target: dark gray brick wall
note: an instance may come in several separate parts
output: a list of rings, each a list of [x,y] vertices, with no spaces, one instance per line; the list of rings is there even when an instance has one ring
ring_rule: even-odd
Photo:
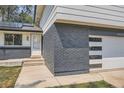
[[[46,64],[51,72],[54,74],[54,47],[55,49],[54,44],[54,35],[56,30],[53,24],[50,29],[43,35],[43,56],[45,60]]]
[[[55,45],[55,71],[56,73],[54,74],[59,75],[57,74],[62,75],[59,73],[66,73],[70,74],[70,72],[75,72],[79,73],[80,70],[80,73],[88,72],[89,70],[89,43],[88,32],[86,28],[82,28],[81,26],[68,24],[61,24],[57,23],[56,25],[55,23],[56,30],[57,28],[58,37],[56,42],[55,43],[56,47]],[[61,41],[61,44],[58,45],[58,43],[60,43]]]
[[[48,67],[51,71],[52,72],[56,75],[63,75],[63,73],[70,74],[70,73],[74,74],[78,73],[82,73],[90,71],[89,70],[89,57],[88,38],[88,33],[87,29],[83,28],[82,28],[79,26],[70,25],[64,24],[53,24],[50,29],[44,34],[43,39],[43,55],[46,61],[46,63]],[[74,73],[71,72],[76,72]]]
[[[55,24],[56,27],[61,41],[64,48],[87,48],[88,46],[88,41],[89,43],[88,36],[88,31],[86,27],[78,26],[80,25],[65,24],[60,24],[59,23]]]
[[[58,73],[63,72],[61,73],[65,72],[80,71],[88,71],[89,67],[89,59],[88,61],[89,57],[87,51],[90,51],[86,48],[82,49],[81,48],[79,49],[71,48],[69,49],[64,49],[61,51],[56,51],[56,52],[55,56],[56,54],[55,63],[55,72]]]
[[[4,48],[0,48],[0,59],[12,59],[23,58],[27,58],[31,56],[31,48],[29,47],[30,48],[25,47],[27,48],[12,48],[8,47],[10,48],[2,47]]]
[[[5,51],[6,50],[0,49],[0,60],[3,59],[4,59]]]

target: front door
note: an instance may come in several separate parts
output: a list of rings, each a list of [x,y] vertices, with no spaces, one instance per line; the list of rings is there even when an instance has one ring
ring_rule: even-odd
[[[32,38],[31,51],[31,56],[41,56],[41,34],[32,34]]]

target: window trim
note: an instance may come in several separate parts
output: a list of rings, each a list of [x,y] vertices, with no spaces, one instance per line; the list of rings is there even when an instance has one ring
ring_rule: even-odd
[[[4,46],[7,47],[18,47],[23,46],[23,34],[21,33],[4,33]],[[13,34],[18,34],[22,36],[22,40],[21,45],[14,45],[14,37],[13,40],[13,44],[11,45],[6,45],[5,42],[5,34],[10,34],[15,35]]]

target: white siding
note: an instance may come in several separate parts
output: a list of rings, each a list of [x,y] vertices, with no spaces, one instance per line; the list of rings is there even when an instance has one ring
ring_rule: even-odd
[[[45,8],[40,22],[40,26],[44,32],[55,22],[56,18],[55,15],[56,17],[56,12],[57,6],[53,6],[49,5],[47,6],[45,6]]]
[[[42,18],[40,26],[42,27],[43,31],[46,31],[55,21],[62,20],[69,22],[69,21],[73,21],[79,23],[77,22],[96,24],[103,26],[104,25],[120,27],[124,27],[124,6],[112,6],[114,5],[109,6],[101,5],[102,6],[98,5],[94,6],[90,5],[84,5],[86,6],[82,5],[83,6],[79,5],[75,5],[77,6],[73,5],[74,6],[69,5],[68,6],[64,5],[66,6],[52,6],[52,10],[49,9],[50,10],[49,13],[49,17],[47,13],[45,13],[43,14],[43,18]],[[46,10],[43,11],[48,11],[48,9],[44,9]],[[45,15],[46,15],[48,16],[44,18]],[[47,7],[51,8],[48,6],[45,7],[47,8]],[[44,23],[45,22],[47,23]]]
[[[43,12],[43,17],[40,19],[42,20],[40,24],[41,24],[41,27],[45,24],[48,19],[49,19],[50,15],[54,15],[52,14],[51,14],[54,9],[53,10],[54,6],[52,5],[48,5],[50,6],[45,6],[45,8]]]
[[[4,46],[4,33],[13,33],[17,34],[15,33],[19,34],[18,33],[22,34],[22,46],[30,46],[30,41],[31,43],[30,38],[30,33],[26,32],[22,32],[12,31],[0,31],[0,46]],[[27,37],[29,37],[29,40],[27,40]]]
[[[24,34],[23,33],[23,37],[22,42],[23,46],[30,46],[30,41],[31,43],[30,39],[31,41],[30,36],[30,34],[28,33]],[[29,37],[29,40],[26,39]]]
[[[91,51],[90,49],[89,54],[90,55],[102,55],[102,51]]]
[[[102,46],[102,43],[100,42],[89,42],[89,46]]]
[[[86,9],[82,8],[82,10],[76,9],[77,8],[63,7],[58,7],[59,11],[57,11],[58,13],[63,14],[64,12],[64,15],[71,15],[73,18],[73,16],[77,16],[81,18],[82,17],[89,18],[93,19],[91,18],[95,19],[106,20],[115,21],[113,20],[117,21],[121,22],[119,21],[124,21],[124,16],[123,15],[124,13],[121,13],[120,17],[116,11],[116,13],[115,15],[113,11],[113,14],[106,13],[106,14],[102,12],[99,12],[95,10],[93,11],[89,10],[88,11],[86,7]],[[89,7],[88,5],[87,7]]]

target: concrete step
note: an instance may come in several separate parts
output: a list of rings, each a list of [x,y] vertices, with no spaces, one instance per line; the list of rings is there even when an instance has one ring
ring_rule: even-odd
[[[41,63],[35,63],[33,64],[23,64],[24,68],[26,66],[35,66],[44,65]]]
[[[27,61],[29,62],[25,62],[24,61],[23,66],[33,66],[40,65],[44,65],[44,61]]]
[[[32,62],[39,61],[44,61],[43,57],[42,59],[31,59],[23,60],[23,62],[31,62],[34,61]]]
[[[44,65],[45,63],[44,62],[44,58],[40,56],[40,59],[39,57],[37,58],[32,58],[25,60],[23,60],[23,66],[33,66]]]
[[[42,56],[40,55],[32,55],[31,58],[33,59],[42,58]]]
[[[26,62],[22,62],[25,64],[37,63],[44,63],[44,61],[30,61]]]

